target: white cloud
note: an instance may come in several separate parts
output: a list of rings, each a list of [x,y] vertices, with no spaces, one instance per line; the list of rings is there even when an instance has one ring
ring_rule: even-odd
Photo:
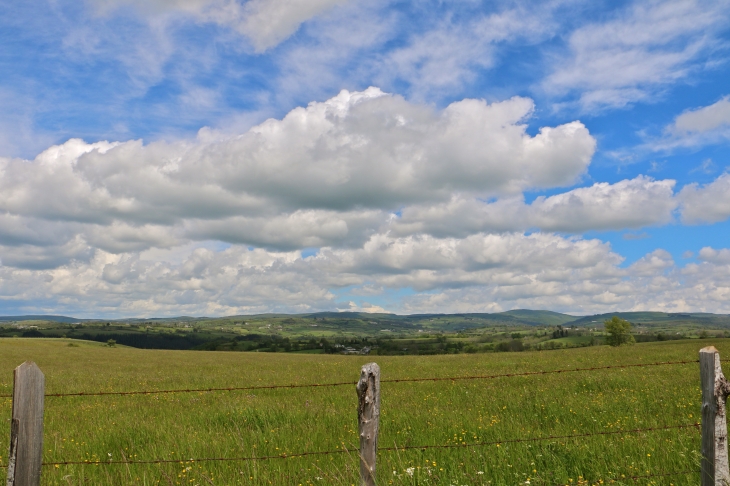
[[[643,175],[634,179],[621,181],[614,184],[600,183],[548,197],[539,197],[530,204],[525,204],[522,197],[501,199],[494,202],[483,202],[473,198],[455,196],[449,201],[441,204],[412,206],[405,208],[401,217],[393,221],[391,227],[396,234],[411,234],[423,232],[440,236],[458,235],[463,236],[477,232],[520,231],[536,228],[545,231],[580,232],[591,230],[612,230],[642,227],[669,223],[672,219],[672,214],[677,205],[673,191],[675,180],[655,181]]]
[[[271,119],[241,134],[212,136],[204,131],[197,140],[144,144],[140,141],[87,144],[77,138],[46,150],[33,161],[0,158],[0,209],[10,216],[70,222],[87,243],[113,253],[153,246],[167,247],[188,241],[213,239],[285,249],[331,245],[359,245],[387,220],[387,213],[409,204],[448,201],[454,193],[487,196],[518,193],[529,188],[548,188],[572,184],[587,169],[596,143],[581,122],[542,128],[536,136],[527,135],[524,121],[533,111],[533,101],[518,97],[490,104],[480,100],[462,100],[438,112],[372,88],[362,92],[343,92],[329,100],[294,109],[281,120]]]
[[[275,60],[279,71],[275,96],[278,101],[285,104],[298,99],[315,97],[342,87],[362,87],[373,84],[402,93],[409,99],[435,103],[451,101],[482,76],[490,76],[489,70],[500,63],[500,54],[506,46],[536,45],[558,33],[564,18],[564,7],[574,5],[576,0],[554,0],[536,3],[523,1],[475,2],[412,2],[396,7],[388,0],[375,0],[367,2],[350,2],[314,19],[303,26],[300,42],[287,44],[277,51]],[[482,86],[476,92],[497,97],[504,96]]]
[[[677,196],[681,203],[681,213],[682,221],[689,224],[708,223],[712,223],[725,220],[730,217],[730,174],[725,173],[709,184],[702,186],[696,183],[689,184],[683,188]]]
[[[249,38],[259,53],[277,45],[295,33],[301,24],[337,5],[344,3],[348,0],[251,0],[244,2],[233,0],[86,0],[95,6],[100,13],[107,13],[123,5],[131,5],[146,15],[157,16],[168,14],[189,14],[199,21],[215,23],[232,28]]]
[[[336,303],[330,288],[373,284],[387,294],[388,289],[403,287],[425,290],[479,286],[504,286],[519,294],[529,292],[536,281],[551,286],[560,286],[575,279],[596,278],[618,279],[622,271],[615,266],[622,260],[606,244],[596,240],[576,240],[541,234],[528,236],[512,234],[507,235],[477,235],[464,239],[421,237],[392,238],[385,235],[374,235],[362,248],[346,249],[325,248],[315,256],[303,259],[298,252],[269,252],[259,249],[248,250],[237,245],[221,251],[190,247],[179,260],[145,259],[135,252],[117,255],[98,250],[86,261],[75,260],[53,269],[35,270],[0,267],[0,298],[7,300],[41,299],[90,314],[108,312],[123,314],[213,314],[251,312],[273,309],[296,311],[331,309]],[[360,306],[375,311],[381,309],[374,304]]]
[[[377,313],[388,313],[390,312],[383,307],[366,302],[363,302],[361,306],[357,304],[353,301],[347,302],[347,307],[337,309],[341,312],[354,312]]]
[[[633,275],[640,276],[650,276],[660,274],[664,271],[671,268],[674,264],[673,258],[671,256],[666,250],[658,249],[646,255],[633,264],[631,266],[630,270]]]
[[[242,32],[251,38],[256,48],[260,52],[278,44],[293,34],[302,23],[335,6],[343,4],[348,0],[250,0],[245,7],[245,19],[241,27]]]
[[[290,250],[310,247],[335,246],[359,246],[387,220],[388,215],[385,211],[365,210],[340,212],[328,210],[298,210],[291,213],[269,217],[245,217],[237,216],[216,220],[187,220],[183,230],[186,237],[195,240],[215,239],[232,243],[238,243],[266,247],[272,247]]]
[[[726,265],[730,264],[730,249],[721,249],[717,250],[710,247],[703,247],[700,251],[698,256],[700,260],[711,263],[721,265]]]
[[[675,118],[674,122],[666,127],[661,138],[648,142],[647,146],[656,151],[663,151],[675,149],[679,147],[698,147],[730,139],[730,98],[726,96],[710,105],[686,111]]]
[[[693,110],[689,110],[677,117],[671,129],[674,132],[683,134],[688,133],[703,133],[712,131],[730,126],[730,100],[727,96],[711,105]]]
[[[511,4],[509,8],[487,15],[475,14],[470,20],[455,22],[449,17],[442,19],[430,29],[413,34],[404,45],[385,54],[376,69],[376,78],[382,83],[391,84],[397,81],[406,81],[410,86],[410,92],[417,98],[428,98],[439,93],[455,91],[473,79],[477,71],[492,67],[499,44],[512,41],[531,43],[544,38],[556,30],[558,25],[553,12],[564,2],[541,2],[537,5]]]
[[[578,94],[580,104],[586,111],[604,107],[620,107],[633,102],[652,98],[662,88],[687,76],[694,70],[701,68],[700,59],[715,46],[717,31],[726,27],[728,20],[728,1],[680,0],[660,1],[659,0],[637,2],[614,18],[604,22],[583,25],[571,34],[569,41],[570,55],[554,60],[555,70],[545,80],[543,86],[549,93],[557,95]]]
[[[665,250],[656,250],[625,269],[620,266],[623,258],[612,251],[609,244],[596,240],[566,238],[551,234],[517,234],[477,235],[461,239],[450,238],[373,236],[361,249],[323,249],[317,256],[302,258],[299,252],[271,252],[234,246],[221,250],[190,246],[170,251],[179,255],[173,258],[144,258],[137,252],[115,255],[98,250],[87,260],[75,260],[53,269],[22,269],[0,266],[0,296],[7,305],[16,305],[18,309],[50,310],[81,315],[222,315],[271,311],[304,312],[339,308],[345,310],[415,312],[485,312],[519,308],[546,308],[578,313],[643,310],[730,312],[727,297],[730,293],[730,250],[705,248],[701,251],[700,262],[679,270]],[[339,301],[334,290],[354,287],[366,289],[367,301],[355,305],[350,297]],[[415,289],[417,293],[387,305],[374,303],[401,288]]]
[[[596,272],[589,278],[571,278],[561,281],[534,279],[514,285],[487,285],[449,289],[415,295],[406,299],[403,307],[406,312],[469,312],[498,311],[519,308],[550,309],[577,314],[603,313],[621,311],[709,312],[730,313],[730,266],[727,261],[710,262],[706,261],[699,264],[690,264],[682,269],[676,267],[668,254],[661,249],[647,255],[626,269],[614,268],[614,272]],[[729,252],[725,249],[717,252]]]
[[[634,179],[621,181],[615,184],[597,183],[590,187],[576,189],[569,192],[545,198],[538,198],[532,205],[538,214],[536,226],[554,231],[578,231],[588,229],[611,229],[636,228],[670,222],[676,203],[673,197],[674,180],[655,181],[642,175]]]

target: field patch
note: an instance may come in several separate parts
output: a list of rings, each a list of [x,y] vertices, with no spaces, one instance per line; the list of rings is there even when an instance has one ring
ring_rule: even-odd
[[[0,338],[0,396],[12,392],[12,369],[25,360],[34,360],[46,374],[47,393],[181,389],[348,382],[353,385],[317,388],[289,388],[122,396],[46,397],[45,461],[83,460],[96,461],[165,459],[175,461],[162,464],[71,465],[44,468],[44,484],[358,484],[356,384],[361,364],[374,360],[382,367],[382,380],[500,374],[697,359],[699,348],[714,344],[724,356],[730,357],[730,345],[723,339],[645,343],[619,349],[602,346],[538,352],[413,356],[362,356],[145,350],[78,342],[80,346],[68,347],[69,339]],[[697,470],[699,466],[699,432],[693,428],[675,429],[510,443],[514,439],[599,433],[691,424],[699,421],[700,399],[698,364],[685,364],[472,380],[382,384],[381,447],[461,445],[453,448],[382,451],[378,459],[379,484],[599,484],[614,479],[617,484],[638,484],[629,477]],[[339,451],[328,455],[226,462],[189,461],[193,458],[245,458],[288,455],[313,451]],[[698,485],[698,474],[678,475],[656,484]],[[7,445],[9,434],[8,420],[1,420],[0,440]],[[10,417],[11,399],[1,398],[0,415]],[[6,453],[0,453],[0,464],[6,464]],[[468,446],[488,441],[491,445]]]

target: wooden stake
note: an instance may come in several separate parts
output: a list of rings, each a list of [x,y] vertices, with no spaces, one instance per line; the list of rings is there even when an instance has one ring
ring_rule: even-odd
[[[7,482],[7,486],[40,486],[43,449],[44,386],[45,380],[43,373],[34,362],[26,362],[14,369],[14,379],[10,449]]]
[[[701,464],[701,486],[730,486],[730,472],[728,464],[727,426],[726,419],[726,400],[730,391],[730,383],[725,378],[722,372],[719,353],[715,347],[711,346],[700,350],[700,368],[702,395],[702,427],[701,450],[702,457]]]
[[[360,473],[362,486],[375,486],[377,445],[379,425],[380,405],[380,367],[375,363],[370,363],[362,366],[360,379],[356,387],[359,399],[358,414],[360,441]]]

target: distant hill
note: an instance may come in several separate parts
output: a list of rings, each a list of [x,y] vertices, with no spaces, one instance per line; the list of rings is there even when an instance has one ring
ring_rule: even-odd
[[[721,326],[730,326],[730,315],[703,313],[675,313],[653,312],[615,312],[581,317],[565,324],[578,326],[602,325],[605,320],[610,319],[615,315],[634,324],[661,325],[670,325],[693,324]]]
[[[176,316],[178,317],[168,317],[158,318],[156,317],[142,318],[112,319],[93,319],[96,321],[104,321],[117,322],[132,323],[155,322],[184,322],[206,320],[211,319],[207,317]]]
[[[499,314],[513,316],[521,320],[539,325],[555,326],[564,324],[575,321],[580,316],[574,316],[550,311],[538,310],[519,309],[501,313]]]

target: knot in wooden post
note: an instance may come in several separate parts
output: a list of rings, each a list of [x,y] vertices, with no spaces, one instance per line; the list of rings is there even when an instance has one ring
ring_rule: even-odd
[[[14,379],[12,413],[10,449],[8,464],[7,486],[40,486],[43,449],[44,388],[45,380],[44,375],[34,362],[26,362],[14,369]]]
[[[726,418],[726,400],[730,392],[730,383],[725,378],[722,371],[719,353],[715,347],[711,346],[700,350],[700,369],[702,393],[702,436],[701,451],[702,455],[701,466],[701,486],[730,486],[730,471],[728,463],[727,427]]]
[[[362,366],[360,379],[356,386],[359,401],[358,406],[358,416],[360,440],[360,473],[362,486],[375,486],[377,445],[380,409],[380,369],[376,363],[370,363]]]

